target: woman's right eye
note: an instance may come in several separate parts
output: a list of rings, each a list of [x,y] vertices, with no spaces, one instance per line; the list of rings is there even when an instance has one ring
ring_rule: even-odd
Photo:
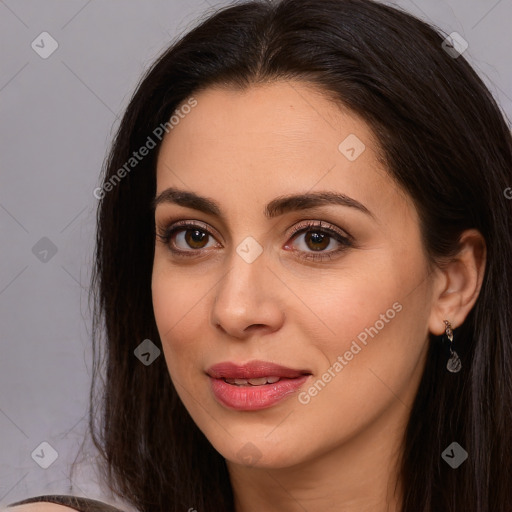
[[[183,223],[181,224],[175,224],[159,233],[157,233],[157,237],[167,246],[172,253],[185,256],[192,256],[200,250],[209,248],[208,244],[210,238],[214,238],[212,233],[204,226],[192,223]]]

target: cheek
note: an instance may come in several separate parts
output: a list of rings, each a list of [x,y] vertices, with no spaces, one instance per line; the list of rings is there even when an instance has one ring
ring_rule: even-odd
[[[313,346],[328,360],[324,366],[315,369],[323,381],[328,381],[331,392],[363,397],[365,393],[361,390],[372,380],[369,368],[380,366],[384,358],[390,358],[391,353],[397,353],[399,341],[403,336],[403,322],[404,306],[401,301],[399,288],[394,287],[391,279],[382,278],[375,282],[367,276],[353,276],[353,279],[345,279],[342,285],[331,287],[332,298],[325,302],[321,311],[331,334],[322,339],[314,336],[310,337]]]
[[[197,341],[204,340],[206,326],[209,316],[207,304],[209,297],[208,292],[213,293],[212,289],[213,283],[202,273],[189,274],[185,271],[174,268],[166,262],[164,258],[155,258],[152,280],[152,295],[154,314],[168,368],[171,376],[186,375],[191,367],[201,365],[204,352]]]
[[[403,295],[402,287],[400,280],[391,264],[375,251],[375,258],[370,254],[363,255],[354,254],[353,260],[358,260],[356,265],[347,260],[346,267],[338,271],[326,275],[319,280],[311,281],[306,294],[308,306],[314,311],[319,313],[318,317],[322,320],[327,329],[322,329],[330,335],[329,351],[331,356],[343,353],[354,339],[362,332],[361,338],[363,342],[365,330],[378,322],[378,327],[383,328],[381,316],[391,309],[388,316],[393,317],[396,311],[392,309],[394,303],[401,300]]]
[[[187,317],[192,308],[190,287],[185,286],[178,274],[165,269],[165,264],[161,264],[155,258],[152,280],[152,296],[155,319],[165,353],[168,351],[168,339],[173,338],[180,329],[182,324],[187,322]]]
[[[344,275],[343,280],[331,281],[329,297],[321,311],[332,334],[321,340],[317,336],[315,346],[325,363],[319,367],[312,383],[298,398],[314,428],[332,429],[332,435],[336,436],[340,425],[345,425],[347,434],[379,414],[397,400],[410,403],[422,372],[420,362],[425,353],[426,341],[428,335],[429,287],[422,258],[419,253],[416,259],[412,254],[407,262],[395,255],[375,261],[356,272]],[[325,418],[326,410],[336,420],[326,425],[321,418]],[[320,301],[318,295],[313,295],[312,300]]]
[[[327,333],[320,348],[332,363],[339,356],[350,350],[355,341],[362,349],[358,352],[357,345],[352,351],[358,353],[352,358],[349,366],[358,368],[364,365],[368,374],[368,367],[373,364],[380,365],[384,361],[398,362],[403,358],[416,357],[424,344],[429,307],[428,274],[420,243],[414,246],[409,239],[408,250],[400,244],[385,249],[381,246],[352,253],[345,261],[342,269],[325,276],[313,286],[308,285],[307,302],[313,311],[317,312],[328,330],[317,321],[322,328],[320,332]]]

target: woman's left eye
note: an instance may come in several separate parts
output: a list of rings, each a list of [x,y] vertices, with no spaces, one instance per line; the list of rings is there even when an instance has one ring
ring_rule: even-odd
[[[331,259],[353,245],[351,237],[343,234],[333,227],[327,228],[322,222],[316,223],[309,222],[296,228],[292,234],[292,239],[298,239],[302,238],[299,249],[291,249],[297,251],[300,258],[308,260],[318,260]],[[284,248],[290,248],[289,243]],[[332,250],[326,251],[330,246]],[[333,245],[338,247],[333,249]]]
[[[333,227],[326,228],[324,223],[308,221],[294,228],[293,232],[288,236],[294,241],[302,238],[299,248],[295,247],[293,243],[287,243],[284,249],[290,249],[303,259],[310,260],[323,260],[332,258],[353,245],[351,235],[345,235]],[[206,249],[221,245],[215,242],[215,238],[206,225],[202,225],[186,222],[181,222],[162,230],[155,235],[177,256],[197,256],[201,249]],[[212,241],[214,245],[207,245]]]

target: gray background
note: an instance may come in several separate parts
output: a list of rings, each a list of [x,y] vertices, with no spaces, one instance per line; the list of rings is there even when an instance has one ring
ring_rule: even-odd
[[[95,451],[89,446],[82,469],[69,480],[68,470],[84,437],[91,371],[90,322],[87,294],[92,258],[96,201],[92,192],[98,184],[99,171],[119,118],[142,72],[171,40],[191,27],[202,14],[226,3],[198,1],[86,0],[76,1],[0,0],[1,69],[0,74],[0,159],[1,165],[0,198],[1,248],[0,273],[1,348],[0,359],[0,506],[37,494],[70,493],[113,502],[100,487],[93,469]],[[436,0],[410,1],[393,2],[448,33],[457,31],[470,43],[465,55],[485,81],[508,117],[512,118],[512,95],[511,36],[512,2],[508,0]],[[49,32],[60,46],[51,56],[43,60],[30,45],[43,31]],[[58,452],[58,458],[46,470],[39,466],[30,455],[45,440]],[[46,247],[43,237],[48,237],[58,252],[39,252]]]

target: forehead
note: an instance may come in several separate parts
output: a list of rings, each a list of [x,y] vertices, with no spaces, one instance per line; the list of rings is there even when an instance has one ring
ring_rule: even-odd
[[[377,140],[370,128],[360,117],[343,106],[331,100],[320,90],[310,85],[299,82],[276,82],[267,84],[255,85],[243,90],[228,88],[210,88],[193,95],[198,104],[187,112],[165,137],[159,154],[157,168],[157,193],[171,186],[189,189],[206,196],[215,196],[226,201],[235,199],[233,193],[240,198],[253,200],[260,205],[278,195],[309,191],[315,189],[331,189],[350,195],[362,202],[376,203],[399,192],[378,157],[380,151]]]
[[[198,104],[180,120],[180,129],[176,126],[172,132],[176,143],[193,143],[192,138],[199,138],[203,141],[213,140],[227,144],[248,149],[269,149],[274,147],[286,152],[290,145],[308,143],[313,145],[337,148],[344,136],[352,133],[377,150],[377,142],[370,129],[362,119],[339,102],[336,103],[328,98],[327,94],[311,84],[301,82],[283,81],[254,85],[242,90],[225,87],[208,88],[194,95]],[[257,139],[248,138],[247,135],[257,135]]]

